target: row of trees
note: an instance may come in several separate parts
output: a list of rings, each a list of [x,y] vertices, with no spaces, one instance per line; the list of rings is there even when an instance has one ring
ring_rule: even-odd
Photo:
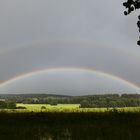
[[[39,95],[16,95],[6,96],[6,95],[1,98],[5,98],[5,101],[0,101],[0,108],[16,108],[16,103],[36,104],[49,104],[53,105],[62,104],[81,104],[81,107],[89,107],[87,108],[94,107],[108,107],[106,108],[113,107],[135,107],[140,106],[140,96],[139,94],[135,94],[129,95],[131,94],[125,94],[121,95],[121,96],[117,94],[107,95],[101,95],[83,96],[72,97],[70,96],[61,96],[43,95],[37,94]]]
[[[0,109],[15,109],[16,107],[16,103],[15,102],[5,101],[0,101]]]

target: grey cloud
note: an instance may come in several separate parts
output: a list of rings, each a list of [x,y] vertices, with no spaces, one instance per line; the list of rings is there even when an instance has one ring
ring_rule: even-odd
[[[101,46],[93,46],[79,45],[81,46],[76,45],[70,46],[72,45],[65,46],[67,45],[59,45],[55,46],[52,45],[47,47],[43,46],[39,45],[41,46],[33,47],[29,47],[18,49],[16,49],[0,57],[1,69],[1,78],[2,80],[14,77],[14,76],[18,75],[39,69],[51,68],[60,67],[76,67],[87,68],[96,69],[101,71],[105,71],[107,73],[112,73],[112,75],[115,75],[123,78],[133,82],[139,84],[139,78],[137,74],[140,70],[140,66],[139,57],[122,49],[113,48],[109,47]]]
[[[109,0],[108,2],[104,1],[82,0],[49,0],[44,1],[44,0],[40,1],[36,0],[24,1],[12,0],[14,1],[0,1],[1,5],[0,6],[0,16],[1,20],[0,31],[0,45],[3,49],[7,46],[9,48],[26,44],[30,43],[36,40],[51,40],[49,39],[55,40],[56,38],[62,40],[68,39],[72,41],[75,40],[87,40],[87,42],[102,44],[108,44],[112,45],[117,43],[120,45],[120,39],[124,39],[125,43],[125,35],[128,35],[123,28],[125,27],[126,20],[122,13],[123,13],[122,0],[116,1]],[[130,29],[130,25],[129,24],[128,32],[132,33]]]
[[[6,93],[10,94],[17,93],[46,93],[50,94],[69,95],[84,95],[97,94],[114,93],[118,93],[120,94],[125,92],[130,93],[140,93],[140,89],[139,89],[132,85],[130,85],[122,81],[108,76],[100,73],[86,71],[75,69],[55,69],[57,70],[43,72],[31,74],[32,75],[21,77],[23,78],[16,79],[7,83],[2,85],[0,89],[0,93]]]
[[[22,0],[10,0],[4,1],[0,0],[0,81],[7,80],[18,75],[39,69],[58,67],[79,67],[100,70],[98,71],[103,71],[130,81],[140,86],[139,74],[140,68],[139,56],[140,58],[140,48],[136,47],[136,42],[138,35],[136,28],[137,12],[133,15],[126,17],[123,14],[122,0],[95,1],[91,0],[39,0],[32,0],[28,1]]]

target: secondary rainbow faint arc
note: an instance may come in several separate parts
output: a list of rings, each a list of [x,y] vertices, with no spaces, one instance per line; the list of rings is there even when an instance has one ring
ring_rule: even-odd
[[[116,76],[112,75],[111,74],[96,70],[92,69],[82,68],[70,68],[72,67],[68,68],[63,67],[59,68],[48,68],[35,70],[30,72],[26,73],[23,74],[12,78],[0,84],[0,87],[6,86],[6,85],[11,83],[17,80],[18,80],[30,77],[30,76],[34,76],[41,73],[46,72],[46,73],[48,72],[52,72],[67,71],[76,71],[78,70],[83,72],[87,72],[94,73],[98,75],[102,75],[106,77],[111,78],[114,80],[117,80],[123,83],[128,85],[129,86],[138,89],[136,90],[140,90],[140,88],[136,85],[128,81]]]

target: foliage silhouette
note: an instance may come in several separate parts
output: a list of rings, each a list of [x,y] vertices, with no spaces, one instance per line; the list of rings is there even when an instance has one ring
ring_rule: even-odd
[[[127,2],[124,2],[123,5],[127,10],[128,11],[124,11],[124,15],[128,15],[135,10],[139,9],[140,7],[140,0],[127,0]],[[138,17],[137,27],[138,25],[139,31],[140,33],[140,14]],[[137,43],[140,47],[140,37],[139,35],[139,41],[138,39]]]

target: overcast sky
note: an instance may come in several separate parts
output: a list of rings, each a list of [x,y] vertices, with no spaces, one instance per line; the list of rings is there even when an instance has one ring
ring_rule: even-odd
[[[0,93],[5,93],[9,94],[16,93],[46,93],[50,94],[69,95],[86,95],[101,94],[105,94],[120,93],[118,94],[127,93],[140,93],[140,89],[135,86],[134,85],[123,80],[107,74],[84,69],[66,68],[58,68],[56,69],[52,69],[36,72],[31,73],[8,81],[5,83],[3,83],[0,89]]]
[[[106,1],[92,0],[20,0],[0,0],[0,82],[5,81],[19,75],[40,69],[66,67],[83,68],[99,70],[121,78],[137,85],[140,86],[140,48],[136,44],[139,35],[136,25],[138,12],[136,12],[127,17],[123,15],[124,7],[122,6],[123,0],[110,0]]]

